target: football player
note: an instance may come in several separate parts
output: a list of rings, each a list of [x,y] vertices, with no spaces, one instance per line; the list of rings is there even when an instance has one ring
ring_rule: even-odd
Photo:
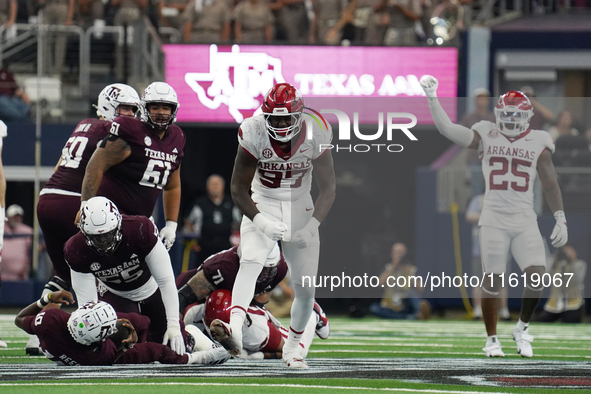
[[[160,237],[169,251],[175,240],[181,193],[180,168],[186,137],[180,128],[174,124],[179,106],[176,92],[171,86],[163,82],[154,82],[148,86],[142,94],[141,105],[141,120],[127,117],[119,117],[112,123],[109,135],[94,153],[88,164],[82,186],[81,210],[88,199],[97,195],[105,196],[114,202],[124,214],[151,216],[162,189],[166,225],[160,232]]]
[[[157,362],[164,364],[220,364],[228,359],[228,353],[221,347],[212,347],[213,343],[202,333],[197,330],[188,335],[193,346],[186,355],[178,355],[168,347],[159,343],[146,342],[150,318],[133,313],[116,313],[112,306],[102,301],[85,303],[71,314],[57,308],[45,308],[50,303],[72,305],[74,301],[71,293],[64,290],[50,292],[21,311],[15,319],[15,324],[30,334],[40,337],[40,345],[45,356],[56,364],[69,366],[86,365],[143,364]],[[124,337],[117,332],[129,333]],[[210,347],[206,350],[194,350],[204,348]]]
[[[240,247],[236,246],[213,255],[206,259],[198,269],[187,271],[178,276],[176,280],[176,285],[178,289],[180,312],[184,316],[188,306],[197,303],[202,304],[213,291],[221,289],[232,291],[240,265]],[[265,304],[268,300],[270,292],[286,277],[288,267],[276,243],[275,248],[265,261],[264,266],[256,281],[253,299],[265,295],[259,302]]]
[[[537,217],[534,211],[533,184],[538,173],[548,205],[554,214],[556,223],[550,238],[554,247],[559,248],[568,241],[567,226],[560,190],[551,158],[555,146],[549,134],[542,130],[531,130],[528,123],[534,113],[530,100],[520,91],[511,91],[501,96],[495,108],[496,123],[481,121],[468,128],[452,123],[440,104],[436,95],[438,80],[431,76],[424,76],[420,82],[427,96],[432,117],[440,133],[458,145],[472,149],[481,149],[483,172],[485,177],[486,191],[480,220],[482,264],[486,275],[482,288],[485,296],[482,301],[483,318],[488,336],[484,351],[489,357],[505,357],[497,335],[497,298],[501,285],[500,275],[505,272],[508,253],[511,253],[525,275],[526,280],[519,321],[513,331],[518,353],[525,357],[533,357],[531,342],[533,338],[528,330],[530,320],[540,300],[543,289],[541,278],[545,271],[546,260],[544,243],[537,224]]]
[[[241,249],[240,267],[232,291],[232,310],[229,324],[217,319],[211,323],[222,327],[229,334],[232,355],[237,355],[242,345],[242,329],[248,307],[253,297],[256,281],[277,241],[282,240],[282,249],[291,274],[295,297],[292,307],[289,334],[283,349],[283,360],[290,368],[307,368],[300,346],[302,335],[313,311],[315,288],[303,286],[302,277],[306,275],[317,275],[319,252],[318,227],[329,211],[335,199],[335,178],[331,150],[321,150],[320,145],[332,142],[332,131],[325,121],[320,129],[317,124],[304,121],[304,102],[300,92],[288,83],[276,84],[265,96],[262,107],[263,114],[246,119],[240,126],[238,134],[239,147],[236,155],[231,183],[231,194],[236,205],[244,215],[241,225]],[[313,170],[319,189],[319,195],[315,205],[310,194]]]
[[[6,182],[1,155],[2,151],[3,142],[3,138],[7,136],[7,127],[5,123],[0,120],[0,223],[4,224],[3,223],[5,219],[5,204],[6,186]],[[1,260],[3,244],[4,230],[3,224],[0,229],[0,263]],[[0,348],[6,348],[7,346],[6,342],[0,338]],[[1,268],[0,270],[0,287],[1,285]]]
[[[151,220],[144,216],[135,216],[121,215],[113,202],[104,197],[94,197],[89,200],[82,210],[80,221],[80,232],[68,240],[64,248],[64,256],[71,269],[72,285],[80,304],[99,299],[95,279],[100,282],[100,299],[109,302],[118,312],[133,312],[148,316],[151,320],[149,340],[166,344],[170,342],[170,346],[177,354],[182,355],[185,349],[178,312],[179,308],[170,257],[163,244],[158,239],[158,232]]]
[[[274,316],[259,303],[255,302],[248,307],[246,318],[243,325],[242,348],[237,357],[248,359],[276,359],[282,357],[284,345],[289,333]],[[208,298],[204,306],[205,310],[203,320],[212,337],[226,347],[230,344],[228,342],[229,336],[226,330],[220,325],[211,324],[216,319],[229,324],[232,294],[230,290],[222,289],[213,292]],[[302,357],[306,357],[315,334],[322,339],[328,339],[330,332],[328,320],[318,303],[314,301],[314,312],[311,316],[305,328],[299,344]]]
[[[112,120],[120,116],[134,117],[139,110],[140,104],[140,98],[137,92],[130,86],[123,84],[117,83],[106,86],[100,93],[95,107],[98,118],[91,118],[81,121],[76,127],[62,150],[61,156],[56,166],[53,174],[40,192],[37,208],[38,221],[44,236],[44,241],[54,269],[54,274],[45,285],[42,296],[54,291],[64,289],[69,290],[71,286],[70,270],[65,262],[63,254],[63,247],[67,240],[78,232],[78,227],[73,223],[78,212],[82,184],[87,163],[100,142],[108,135]],[[27,354],[35,355],[39,354],[38,340],[32,336],[26,347]]]

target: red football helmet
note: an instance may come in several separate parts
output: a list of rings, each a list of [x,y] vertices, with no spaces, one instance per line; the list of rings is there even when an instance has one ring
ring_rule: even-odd
[[[262,107],[269,135],[274,139],[280,142],[288,142],[301,131],[302,113],[304,109],[304,102],[301,94],[293,85],[286,83],[280,83],[271,88],[265,96]]]
[[[497,128],[505,135],[509,137],[517,137],[529,128],[529,122],[533,114],[533,110],[532,105],[528,97],[523,93],[519,91],[510,91],[501,96],[494,110]]]
[[[211,293],[207,299],[204,319],[205,324],[206,324],[208,328],[213,320],[218,319],[229,324],[230,320],[230,316],[232,296],[232,292],[225,289],[220,289]]]

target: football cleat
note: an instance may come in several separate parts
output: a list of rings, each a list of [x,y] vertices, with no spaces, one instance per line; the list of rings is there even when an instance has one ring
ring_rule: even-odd
[[[313,311],[318,315],[318,323],[316,324],[315,331],[319,338],[323,339],[323,340],[328,338],[330,334],[330,325],[328,319],[326,315],[318,303],[314,301]]]
[[[524,331],[516,327],[513,330],[513,338],[516,344],[518,354],[519,354],[523,357],[527,358],[531,358],[533,355],[533,350],[531,344],[534,338],[532,335],[530,335],[527,327]]]
[[[188,364],[216,365],[219,365],[224,363],[232,357],[225,348],[220,347],[216,347],[208,350],[199,351],[195,352],[189,354],[189,359]]]
[[[301,354],[299,345],[295,348],[291,348],[285,345],[284,344],[283,351],[283,356],[282,358],[287,367],[295,369],[307,369],[308,365],[304,359]]]
[[[218,319],[216,319],[211,322],[210,329],[211,334],[213,339],[221,344],[231,355],[235,356],[240,354],[242,349],[242,343],[241,332],[239,339],[235,332],[233,336],[233,334],[230,325]]]
[[[7,343],[0,338],[0,348],[6,348],[8,347]]]
[[[505,355],[502,349],[502,346],[500,342],[497,338],[492,338],[494,339],[488,339],[485,347],[482,349],[487,357],[505,357]]]
[[[32,356],[36,356],[43,355],[43,353],[40,347],[40,345],[39,338],[35,335],[31,335],[26,345],[26,354]]]

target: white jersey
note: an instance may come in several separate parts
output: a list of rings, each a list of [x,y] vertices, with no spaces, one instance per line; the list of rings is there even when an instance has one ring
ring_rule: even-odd
[[[534,211],[534,199],[533,190],[534,182],[537,176],[537,161],[544,150],[549,149],[552,154],[555,148],[552,139],[546,131],[540,130],[529,130],[516,138],[508,138],[498,130],[496,124],[488,121],[482,121],[473,125],[472,129],[480,135],[481,139],[482,168],[486,185],[486,190],[483,209],[479,225],[489,225],[498,226],[500,220],[503,227],[516,227],[538,219]]]
[[[263,114],[244,120],[240,127],[238,137],[239,145],[258,161],[258,167],[251,185],[253,193],[260,196],[285,201],[294,201],[310,193],[313,166],[312,162],[326,152],[320,148],[332,141],[332,133],[330,125],[326,124],[321,126],[304,113],[301,132],[292,139],[291,151],[286,153],[280,149],[277,142],[269,136]]]

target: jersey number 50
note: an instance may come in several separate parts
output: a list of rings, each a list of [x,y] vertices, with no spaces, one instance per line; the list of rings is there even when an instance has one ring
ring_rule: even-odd
[[[509,172],[509,165],[511,168],[511,173],[516,177],[524,178],[525,184],[520,186],[517,182],[510,182],[511,189],[518,192],[526,192],[529,187],[529,173],[518,170],[518,166],[521,165],[525,167],[531,167],[531,162],[514,158],[510,160],[504,157],[491,157],[489,163],[491,167],[496,163],[501,163],[501,169],[495,169],[490,172],[489,182],[490,190],[508,190],[509,183],[506,179],[499,183],[494,183],[494,177],[504,175]]]

